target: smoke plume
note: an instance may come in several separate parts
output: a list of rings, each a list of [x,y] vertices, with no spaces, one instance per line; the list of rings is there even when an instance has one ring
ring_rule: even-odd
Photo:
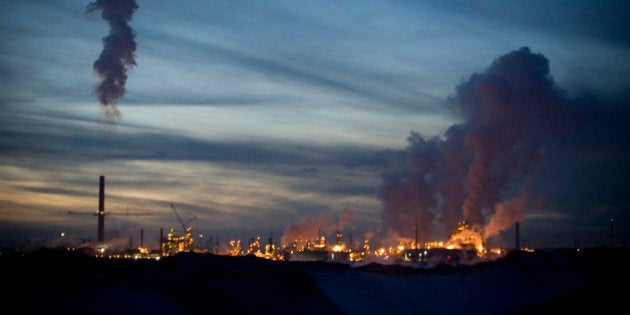
[[[340,218],[337,224],[336,230],[341,231],[343,231],[344,227],[348,224],[352,222],[353,214],[350,209],[346,208],[344,208],[341,213]]]
[[[561,116],[566,106],[564,97],[550,76],[548,61],[543,55],[531,52],[529,48],[524,47],[497,58],[485,72],[474,74],[457,86],[456,93],[448,99],[456,115],[461,118],[461,122],[452,126],[441,136],[426,138],[414,132],[408,139],[408,147],[405,151],[399,152],[394,160],[395,169],[385,175],[380,190],[383,207],[384,224],[382,233],[408,239],[413,236],[413,225],[417,223],[419,241],[428,241],[441,231],[449,231],[460,221],[465,220],[477,229],[488,224],[484,237],[498,233],[524,217],[525,209],[530,201],[528,192],[532,168],[541,158],[541,151],[548,142],[562,132]]]
[[[107,117],[111,119],[115,119],[120,118],[120,113],[114,104],[125,94],[125,86],[127,78],[127,73],[130,68],[136,65],[135,58],[136,43],[135,40],[135,32],[128,24],[138,6],[134,0],[98,0],[88,4],[86,14],[100,10],[102,18],[109,23],[109,35],[103,38],[103,49],[99,57],[94,63],[93,68],[100,78],[100,81],[95,89],[99,100]]]
[[[298,223],[288,225],[285,230],[281,240],[283,246],[294,242],[298,245],[303,245],[306,241],[311,242],[326,234],[338,231],[342,231],[345,226],[352,222],[353,214],[349,209],[344,208],[337,223],[333,222],[333,217],[331,213],[327,212],[322,212],[318,217],[314,218],[307,216],[300,219]]]

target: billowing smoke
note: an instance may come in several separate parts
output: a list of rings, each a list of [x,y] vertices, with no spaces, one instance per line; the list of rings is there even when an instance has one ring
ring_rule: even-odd
[[[563,129],[560,119],[566,108],[566,101],[550,76],[548,60],[541,54],[532,53],[529,48],[524,47],[497,58],[484,73],[473,74],[456,88],[456,93],[449,100],[455,113],[461,118],[461,122],[450,127],[442,136],[427,138],[413,132],[409,138],[407,150],[397,153],[394,161],[395,169],[384,176],[380,191],[383,204],[384,236],[411,239],[417,223],[419,242],[428,241],[442,231],[451,231],[459,221],[465,220],[477,229],[484,226],[485,238],[498,233],[524,217],[526,207],[530,201],[528,190],[533,177],[532,166],[541,159],[541,151],[549,140],[560,135]]]
[[[341,213],[340,218],[337,224],[336,230],[341,231],[343,231],[344,227],[351,222],[353,218],[353,214],[352,213],[348,208],[344,208]]]
[[[128,24],[138,6],[134,0],[98,0],[88,4],[86,13],[90,13],[98,10],[102,11],[102,18],[108,22],[110,31],[108,36],[103,38],[103,49],[99,57],[94,63],[93,67],[100,77],[100,81],[96,88],[96,93],[107,117],[111,119],[115,119],[120,118],[120,111],[116,108],[115,104],[125,93],[125,86],[127,78],[127,73],[130,68],[136,65],[135,58],[136,43],[135,40],[135,32]]]
[[[544,56],[531,53],[526,47],[499,58],[483,75],[476,74],[459,87],[455,101],[464,117],[466,134],[465,144],[472,151],[473,159],[469,166],[465,182],[466,196],[463,206],[464,218],[472,224],[484,224],[483,209],[493,209],[496,203],[508,197],[500,194],[509,193],[507,184],[516,183],[527,174],[533,162],[540,158],[539,147],[545,142],[545,138],[555,134],[553,128],[563,107],[563,101],[549,73],[548,61]]]
[[[307,216],[300,219],[298,223],[288,225],[281,239],[283,246],[287,246],[287,245],[295,242],[299,246],[306,242],[311,242],[317,239],[322,235],[333,233],[338,231],[342,231],[345,226],[351,223],[353,216],[352,212],[346,208],[341,211],[339,220],[335,224],[332,213],[326,212],[322,212],[318,217],[314,218]]]

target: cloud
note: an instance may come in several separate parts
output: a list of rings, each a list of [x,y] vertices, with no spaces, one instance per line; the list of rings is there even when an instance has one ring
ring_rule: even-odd
[[[317,55],[322,52],[313,52],[309,54],[298,56],[292,56],[288,51],[267,51],[263,49],[253,49],[236,45],[229,46],[224,43],[217,43],[202,37],[190,37],[189,35],[170,32],[161,32],[158,36],[162,42],[170,43],[171,50],[178,51],[178,55],[186,56],[193,63],[200,63],[192,60],[203,60],[203,64],[216,63],[223,66],[229,65],[234,68],[227,72],[244,71],[249,77],[249,73],[258,73],[271,82],[281,82],[285,88],[287,84],[297,86],[301,89],[306,89],[311,94],[318,91],[328,91],[349,98],[359,98],[364,102],[354,102],[354,106],[363,106],[376,103],[380,106],[392,107],[409,110],[427,110],[428,105],[439,101],[437,96],[418,90],[417,86],[409,87],[406,81],[392,82],[397,79],[382,71],[376,70],[369,71],[345,64],[338,60],[328,60],[324,62],[318,59]],[[181,59],[182,67],[189,63]]]
[[[341,165],[345,167],[377,165],[384,163],[375,150],[369,147],[335,144],[316,144],[296,141],[248,139],[226,141],[196,138],[180,135],[177,131],[161,128],[144,126],[123,122],[118,123],[116,132],[108,135],[103,133],[103,122],[77,114],[67,114],[51,110],[33,111],[29,116],[8,109],[5,116],[1,118],[4,123],[1,131],[4,137],[0,138],[0,153],[14,157],[47,158],[53,157],[75,161],[124,159],[168,160],[245,163],[259,165],[294,164],[298,170],[308,165]]]
[[[626,30],[630,27],[630,23],[626,17],[630,11],[630,5],[624,2],[612,1],[582,0],[568,2],[558,1],[489,1],[473,3],[459,0],[432,2],[431,7],[472,17],[476,16],[509,26],[515,31],[522,29],[532,29],[542,33],[551,34],[573,40],[585,39],[591,41],[600,41],[612,45],[621,45],[626,47],[630,46],[630,36]]]

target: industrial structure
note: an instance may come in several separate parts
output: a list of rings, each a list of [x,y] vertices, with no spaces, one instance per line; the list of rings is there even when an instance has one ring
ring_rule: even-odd
[[[181,226],[184,234],[180,235],[173,227],[169,232],[166,238],[164,238],[161,231],[160,240],[160,248],[162,256],[171,256],[183,252],[199,252],[200,250],[194,241],[193,230],[188,224],[197,218],[193,217],[186,222],[183,221],[175,206],[172,203],[170,206]]]
[[[80,212],[68,211],[68,214],[75,215],[92,215],[98,217],[97,222],[97,244],[102,245],[105,241],[105,215],[124,215],[143,216],[151,215],[153,214],[144,212],[140,213],[120,212],[105,212],[105,178],[102,174],[99,179],[99,193],[98,210],[96,213],[92,212]]]
[[[326,242],[326,238],[320,230],[316,239],[312,241],[310,240],[296,240],[283,249],[283,259],[290,261],[315,261],[348,263],[354,261],[359,261],[362,259],[363,253],[353,252],[349,246],[347,247],[342,239],[342,233],[339,229],[336,233],[336,241],[332,246],[328,246]]]
[[[374,261],[383,260],[424,264],[435,262],[456,263],[460,261],[486,257],[489,253],[494,256],[504,254],[505,250],[497,249],[487,250],[483,241],[482,232],[470,227],[466,221],[460,221],[446,242],[436,241],[419,244],[417,223],[415,230],[415,238],[402,241],[395,247],[371,249],[368,238],[363,243],[362,248],[352,249],[352,241],[345,243],[341,229],[335,232],[336,238],[334,244],[328,244],[325,236],[320,229],[316,238],[300,238],[280,247],[276,246],[270,236],[266,245],[262,245],[259,237],[251,237],[246,245],[239,240],[232,240],[228,242],[229,249],[223,252],[233,256],[251,255],[265,259],[291,261],[315,261],[349,263],[367,260]],[[105,178],[101,175],[99,181],[98,212],[67,212],[71,214],[88,214],[97,216],[97,256],[115,258],[155,258],[171,256],[181,253],[208,253],[196,244],[190,223],[197,218],[195,216],[184,222],[176,206],[170,203],[170,208],[182,229],[180,233],[172,227],[165,237],[163,229],[160,229],[159,248],[153,251],[144,246],[144,229],[140,229],[140,246],[134,250],[130,237],[128,251],[122,254],[118,253],[104,254],[105,246],[105,215],[152,215],[151,213],[105,212]],[[516,222],[516,250],[520,249],[520,236],[519,223]],[[219,255],[219,245],[217,236],[217,244],[213,253]]]
[[[364,240],[363,249],[353,249],[350,241],[347,245],[343,240],[341,231],[336,231],[336,240],[334,244],[328,246],[325,236],[320,232],[318,237],[313,240],[295,240],[283,248],[284,259],[290,261],[317,261],[350,263],[368,260],[376,262],[385,261],[400,263],[412,263],[419,266],[428,266],[440,263],[457,264],[473,261],[473,259],[492,259],[503,255],[507,252],[500,248],[487,249],[483,241],[481,231],[471,228],[467,221],[461,221],[453,231],[447,241],[431,241],[419,245],[417,235],[417,226],[414,240],[401,240],[397,246],[382,247],[372,250],[368,239]]]

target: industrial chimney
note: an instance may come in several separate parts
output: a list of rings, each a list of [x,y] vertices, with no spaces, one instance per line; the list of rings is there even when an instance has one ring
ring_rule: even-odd
[[[105,215],[104,198],[104,193],[105,195],[104,188],[104,176],[102,175],[100,176],[99,187],[99,206],[97,216],[98,214],[98,231],[97,240],[100,244],[104,242],[104,219]]]

